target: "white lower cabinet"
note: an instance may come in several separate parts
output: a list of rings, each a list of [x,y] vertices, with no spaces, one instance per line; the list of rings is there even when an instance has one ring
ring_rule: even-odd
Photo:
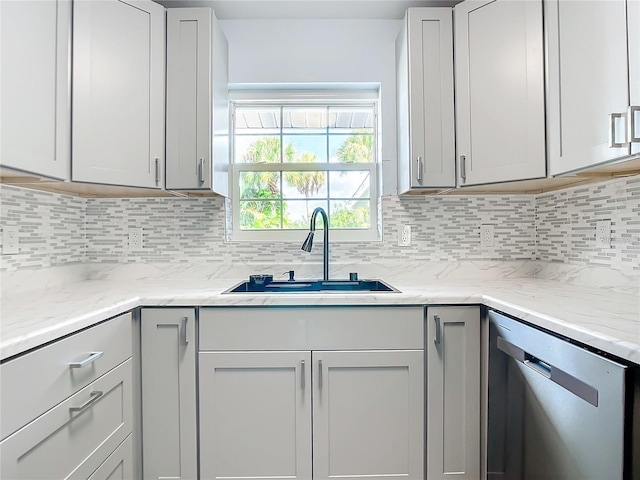
[[[370,479],[424,479],[424,317],[422,307],[335,307],[267,309],[233,307],[200,309],[199,399],[200,429],[200,476],[204,479]],[[272,351],[255,351],[261,340]]]
[[[0,444],[0,478],[10,480],[92,479],[107,478],[133,479],[132,465],[133,399],[132,314],[127,313],[7,361],[0,366],[0,413],[2,440]]]
[[[219,478],[231,479],[248,478],[291,479],[307,480],[311,478],[311,414],[312,410],[311,391],[311,352],[280,351],[276,352],[201,352],[199,356],[200,420],[200,465],[202,478],[210,479]]]
[[[176,479],[197,479],[196,410],[196,381],[195,308],[144,308],[141,315],[142,417],[143,453],[143,475],[145,479],[171,478]]]
[[[481,475],[481,392],[480,361],[481,324],[479,306],[464,307],[428,307],[426,316],[427,394],[426,449],[427,479],[432,480],[446,479],[479,480]]]
[[[423,372],[424,352],[420,350],[402,350],[398,351],[337,351],[313,352],[314,379],[313,386],[313,439],[314,479],[418,479],[423,477],[423,439],[424,381]]]
[[[56,406],[0,443],[0,450],[2,457],[1,478],[14,480],[23,479],[87,479],[132,431],[132,382],[131,359],[125,362]]]

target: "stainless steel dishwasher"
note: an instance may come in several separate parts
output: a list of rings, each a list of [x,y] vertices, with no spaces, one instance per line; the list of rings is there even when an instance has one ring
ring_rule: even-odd
[[[541,480],[606,480],[640,478],[638,449],[640,402],[637,394],[634,407],[634,390],[638,388],[636,369],[596,354],[582,347],[494,311],[489,311],[489,347],[487,453],[488,479]]]

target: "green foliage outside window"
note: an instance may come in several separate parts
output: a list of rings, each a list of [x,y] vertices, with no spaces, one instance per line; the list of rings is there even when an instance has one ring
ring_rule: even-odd
[[[315,207],[311,205],[327,182],[327,174],[319,164],[319,171],[283,171],[281,180],[280,172],[260,171],[242,171],[240,182],[240,228],[254,230],[289,228],[308,228],[310,215]],[[290,163],[319,163],[317,156],[308,152],[298,153],[292,144],[286,144],[281,153],[281,139],[277,136],[265,136],[254,141],[250,144],[243,156],[243,163],[266,163],[270,164],[283,162]],[[370,228],[370,216],[368,200],[355,202],[347,201],[333,201],[329,211],[331,228]],[[336,152],[336,156],[340,163],[352,163],[371,162],[373,158],[373,135],[352,134],[348,137]],[[306,215],[301,219],[292,220],[288,212],[290,199],[282,199],[282,181],[295,188],[305,202]]]

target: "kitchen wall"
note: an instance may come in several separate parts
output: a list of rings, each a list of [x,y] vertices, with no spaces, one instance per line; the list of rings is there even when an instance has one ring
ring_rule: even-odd
[[[401,262],[520,261],[539,260],[542,266],[538,274],[551,278],[568,275],[576,280],[603,282],[602,271],[613,271],[640,283],[640,176],[537,195],[428,196],[382,197],[383,241],[331,244],[331,260],[336,263]],[[21,250],[17,255],[2,255],[0,269],[5,272],[88,262],[105,264],[156,263],[188,264],[201,262],[281,264],[292,265],[321,262],[321,249],[317,248],[310,254],[300,251],[300,245],[305,235],[301,233],[300,242],[284,243],[226,243],[224,198],[83,199],[3,185],[0,189],[1,210],[0,225],[19,227]],[[599,220],[610,220],[612,224],[612,248],[596,248],[595,223]],[[496,242],[494,248],[480,248],[479,224],[495,224]],[[144,250],[130,251],[127,244],[128,227],[143,227]],[[404,223],[413,225],[413,244],[409,247],[397,247],[397,231]]]

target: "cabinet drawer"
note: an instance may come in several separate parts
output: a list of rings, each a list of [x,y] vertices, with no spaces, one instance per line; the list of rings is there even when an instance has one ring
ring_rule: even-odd
[[[370,307],[254,308],[232,307],[200,309],[200,350],[318,350],[341,349],[424,349],[424,318],[423,307]]]
[[[130,359],[125,362],[1,442],[0,447],[1,458],[0,477],[13,480],[26,479],[87,479],[132,431],[132,368]]]
[[[87,480],[130,480],[134,478],[133,471],[133,434],[130,434],[125,440],[105,461]]]
[[[3,439],[115,367],[131,356],[132,347],[131,334],[132,324],[131,313],[121,316],[9,361],[0,366],[0,439]],[[89,360],[84,366],[72,367],[72,363],[80,363]]]

